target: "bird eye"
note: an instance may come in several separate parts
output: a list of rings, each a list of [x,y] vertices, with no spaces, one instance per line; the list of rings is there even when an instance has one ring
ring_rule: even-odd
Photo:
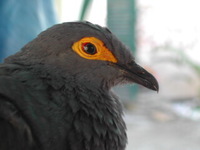
[[[83,43],[82,45],[82,49],[87,53],[93,55],[97,53],[96,47],[91,43]]]
[[[75,42],[72,46],[72,50],[78,54],[80,56],[86,59],[96,60],[109,61],[115,63],[117,62],[117,60],[116,58],[109,49],[105,46],[104,42],[100,40],[95,37],[85,37],[81,39],[80,40]]]

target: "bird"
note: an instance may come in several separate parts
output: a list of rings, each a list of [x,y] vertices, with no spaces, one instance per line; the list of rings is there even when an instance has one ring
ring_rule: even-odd
[[[129,48],[124,44],[107,28],[85,21],[79,21],[75,22],[68,22],[55,25],[42,32],[34,39],[27,44],[18,52],[6,58],[0,66],[0,149],[3,150],[125,150],[127,143],[126,125],[123,119],[123,108],[121,103],[112,91],[112,87],[121,84],[129,84],[136,83],[155,91],[159,91],[159,86],[155,77],[139,65],[136,62]]]

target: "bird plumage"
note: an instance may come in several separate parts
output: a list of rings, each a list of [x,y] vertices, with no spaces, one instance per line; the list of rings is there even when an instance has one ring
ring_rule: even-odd
[[[35,39],[23,47],[21,51],[14,55],[7,58],[4,63],[0,65],[0,140],[0,150],[19,150],[23,149],[32,150],[110,150],[124,150],[127,142],[126,131],[126,127],[122,117],[122,107],[119,101],[110,90],[114,86],[123,82],[136,82],[154,90],[158,90],[158,85],[155,79],[147,72],[142,68],[135,64],[134,59],[128,50],[108,29],[86,22],[74,22],[56,25],[47,30],[42,33]],[[109,61],[94,59],[94,60],[83,58],[72,49],[74,43],[85,37],[94,37],[102,41],[104,45],[113,55],[117,61],[116,63]],[[129,74],[134,74],[134,78]]]

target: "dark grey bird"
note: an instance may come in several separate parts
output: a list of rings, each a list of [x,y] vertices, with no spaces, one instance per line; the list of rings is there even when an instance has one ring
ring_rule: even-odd
[[[4,63],[0,65],[0,150],[124,150],[127,142],[126,127],[122,117],[122,106],[114,94],[112,94],[111,89],[115,85],[127,83],[135,83],[140,84],[150,89],[158,91],[158,83],[154,77],[136,63],[128,48],[114,35],[106,28],[101,27],[88,22],[71,22],[56,25],[43,32],[36,38],[25,46],[17,53],[5,59]]]

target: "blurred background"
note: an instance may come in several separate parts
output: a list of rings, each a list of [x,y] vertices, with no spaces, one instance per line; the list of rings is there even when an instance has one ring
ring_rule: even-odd
[[[200,21],[199,17],[200,11],[199,7],[200,2],[196,0],[75,0],[71,1],[67,0],[36,0],[32,1],[22,0],[0,0],[0,61],[2,62],[5,57],[15,53],[19,50],[28,42],[37,36],[40,32],[57,23],[81,20],[87,20],[93,23],[109,27],[111,31],[117,35],[126,45],[130,47],[137,60],[142,66],[155,75],[158,80],[160,85],[160,89],[159,93],[148,90],[140,86],[132,85],[113,88],[124,104],[125,113],[124,117],[128,128],[128,136],[129,140],[127,150],[200,150],[200,57]]]

